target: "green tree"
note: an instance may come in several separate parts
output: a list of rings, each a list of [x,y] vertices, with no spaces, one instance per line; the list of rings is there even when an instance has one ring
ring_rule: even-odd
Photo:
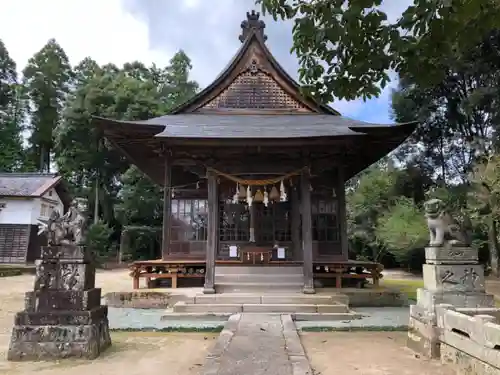
[[[472,213],[473,218],[485,228],[487,233],[489,252],[489,261],[492,272],[496,277],[500,277],[500,268],[499,259],[500,255],[499,234],[498,226],[500,221],[500,155],[495,155],[478,164],[475,167],[471,177],[471,188],[468,196],[469,200],[469,207]]]
[[[49,171],[51,166],[51,156],[54,147],[53,138],[53,131],[61,121],[63,107],[70,88],[72,73],[68,58],[62,48],[54,39],[50,39],[47,44],[30,59],[23,72],[29,102],[30,124],[31,135],[30,140],[33,161],[39,171]]]
[[[135,166],[131,166],[123,175],[121,179],[122,185],[120,192],[121,201],[117,208],[117,213],[121,222],[130,225],[158,227],[162,225],[163,211],[163,195],[161,187],[153,182],[148,178]]]
[[[474,1],[466,0],[421,0],[408,7],[395,22],[389,20],[382,6],[393,2],[388,0],[255,0],[262,5],[263,12],[268,12],[276,19],[293,19],[293,51],[298,55],[300,62],[299,76],[305,85],[304,90],[325,102],[331,102],[335,98],[352,100],[359,97],[370,98],[378,95],[390,79],[389,74],[391,69],[403,76],[409,76],[423,84],[432,85],[441,80],[448,68],[449,59],[457,51],[464,51],[477,44],[492,30],[500,28],[500,3],[495,0]]]
[[[81,64],[79,70],[79,77],[86,77],[80,81],[82,85],[76,87],[64,112],[63,120],[56,129],[55,133],[56,145],[56,161],[59,169],[68,180],[84,195],[88,197],[90,206],[94,208],[94,222],[101,216],[108,223],[112,223],[115,217],[113,208],[117,200],[118,187],[116,182],[128,166],[128,162],[117,152],[108,146],[102,135],[91,120],[91,116],[98,116],[110,118],[129,120],[141,120],[150,118],[158,115],[159,101],[156,87],[149,81],[144,81],[133,77],[122,71],[117,71],[114,66],[109,65],[97,70],[94,64]],[[102,216],[99,212],[98,207],[102,208]]]
[[[137,254],[135,250],[146,251],[145,249],[152,251],[151,246],[156,242],[157,228],[161,226],[163,215],[163,193],[161,188],[134,166],[131,166],[121,178],[122,186],[120,193],[121,202],[117,205],[118,216],[122,224],[136,229],[129,229],[129,244],[133,244],[134,249],[130,249],[132,254]],[[190,99],[197,92],[199,85],[188,78],[192,67],[189,57],[181,50],[174,55],[167,67],[160,69],[155,66],[147,69],[140,63],[126,64],[124,70],[131,76],[150,81],[158,88],[158,110],[161,115]]]
[[[417,207],[412,199],[405,197],[399,197],[390,208],[379,217],[378,216],[375,232],[377,239],[382,242],[395,257],[397,261],[403,264],[408,264],[410,261],[410,257],[413,251],[421,249],[428,243],[429,236],[427,227],[422,210]]]
[[[378,163],[364,172],[354,186],[352,186],[347,195],[347,203],[348,225],[350,239],[352,244],[357,244],[358,249],[356,251],[361,257],[367,257],[375,261],[379,260],[382,254],[381,249],[376,239],[375,230],[378,216],[388,210],[396,196],[396,189],[397,171],[392,170],[382,163]]]
[[[0,145],[0,172],[18,170],[23,168],[24,164],[22,138],[23,109],[21,105],[22,101],[21,99],[22,93],[21,87],[18,83],[15,61],[11,58],[4,43],[0,39]]]

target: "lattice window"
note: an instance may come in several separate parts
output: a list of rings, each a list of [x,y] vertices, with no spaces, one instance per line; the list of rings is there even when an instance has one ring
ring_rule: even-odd
[[[246,109],[288,109],[302,111],[309,111],[309,109],[290,95],[270,76],[260,71],[256,72],[248,71],[242,73],[232,82],[230,86],[204,106],[204,108],[231,108],[235,109],[239,108]]]
[[[25,262],[28,248],[29,236],[29,225],[3,224],[5,225],[0,225],[0,263],[21,263]]]
[[[340,234],[337,210],[337,201],[333,199],[325,200],[327,199],[318,199],[312,201],[311,205],[312,223],[312,229],[313,241],[328,242],[335,242],[340,240]]]
[[[171,216],[172,220],[171,225],[171,242],[200,241],[207,241],[207,210],[208,202],[204,199],[173,199],[171,207]]]
[[[255,222],[256,226],[255,234],[257,243],[270,243],[291,241],[291,220],[290,206],[289,202],[279,202],[271,204],[266,207],[260,203],[255,204],[255,210],[256,218]]]
[[[221,202],[219,210],[219,237],[220,241],[249,241],[250,237],[250,218],[248,208],[245,204],[239,203],[227,203]]]

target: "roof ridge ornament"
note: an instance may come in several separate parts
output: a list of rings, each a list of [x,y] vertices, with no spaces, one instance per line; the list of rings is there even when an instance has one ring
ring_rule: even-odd
[[[246,12],[247,20],[242,21],[241,25],[242,31],[241,36],[240,34],[239,39],[243,44],[249,36],[253,33],[261,37],[263,41],[267,41],[267,35],[264,34],[264,30],[266,26],[263,20],[259,20],[261,14],[253,10],[250,12]]]

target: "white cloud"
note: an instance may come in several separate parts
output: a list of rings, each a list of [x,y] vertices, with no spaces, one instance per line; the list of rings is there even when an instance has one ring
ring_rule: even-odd
[[[193,67],[193,77],[203,86],[209,84],[235,53],[240,44],[238,40],[240,22],[245,18],[245,12],[255,7],[254,0],[213,0],[222,6],[214,7],[201,0],[6,0],[2,0],[2,18],[0,22],[0,36],[21,71],[31,56],[43,47],[50,38],[55,38],[67,54],[73,66],[88,55],[100,64],[113,63],[119,66],[125,62],[138,60],[146,64],[154,62],[161,67],[165,65],[178,48],[184,48],[192,59]],[[268,18],[266,32],[269,36],[268,46],[291,76],[296,76],[297,59],[289,54],[291,43],[291,25],[275,24]],[[374,102],[365,103],[361,100],[347,102],[342,100],[334,102],[332,106],[345,115],[363,119],[363,114]],[[396,18],[409,0],[401,0],[399,7],[387,6],[385,10],[389,13],[391,19]],[[385,91],[377,104],[386,103],[388,95]],[[380,117],[386,116],[388,111],[383,109]]]
[[[5,44],[11,56],[18,65],[18,70],[22,70],[31,56],[43,47],[50,38],[55,38],[66,52],[70,60],[71,64],[75,65],[88,55],[102,65],[110,62],[120,65],[128,61],[139,60],[147,64],[154,61],[158,64],[166,64],[170,57],[169,51],[153,51],[149,49],[148,27],[125,11],[120,0],[89,0],[85,1],[65,0],[2,0],[2,19],[0,23],[0,36]]]

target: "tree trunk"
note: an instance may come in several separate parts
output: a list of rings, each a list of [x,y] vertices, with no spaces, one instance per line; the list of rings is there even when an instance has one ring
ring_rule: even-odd
[[[500,273],[499,266],[499,246],[497,234],[498,234],[497,227],[497,222],[492,217],[489,221],[488,229],[489,251],[489,258],[491,269],[491,274],[496,277],[499,277]]]
[[[99,220],[99,177],[97,174],[95,184],[95,193],[94,212],[94,224],[97,224]]]

